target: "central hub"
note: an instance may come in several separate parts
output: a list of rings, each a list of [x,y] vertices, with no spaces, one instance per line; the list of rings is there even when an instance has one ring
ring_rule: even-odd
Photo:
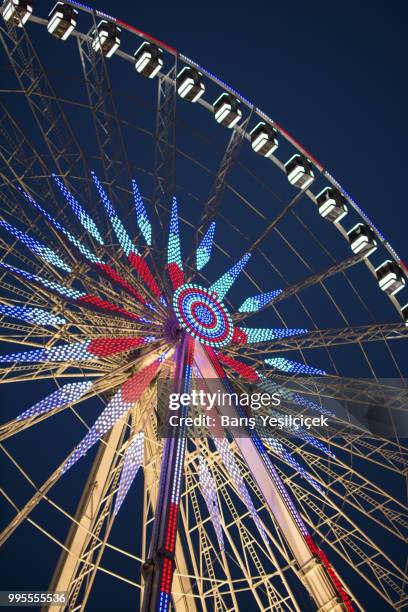
[[[195,317],[202,325],[207,326],[211,326],[215,323],[216,319],[214,313],[203,303],[199,303],[193,308],[193,313]]]
[[[209,346],[218,347],[224,346],[230,342],[233,334],[233,324],[231,316],[223,303],[219,301],[217,296],[201,286],[189,283],[178,288],[175,293],[173,299],[173,305],[174,311],[180,324],[192,337],[196,338],[202,343]]]

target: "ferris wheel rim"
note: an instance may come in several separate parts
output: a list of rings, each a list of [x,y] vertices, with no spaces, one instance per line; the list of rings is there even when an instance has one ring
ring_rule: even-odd
[[[265,113],[233,88],[204,68],[178,51],[178,50],[129,24],[103,12],[72,0],[67,0],[66,4],[96,17],[108,19],[115,23],[122,28],[144,40],[160,45],[176,59],[181,59],[185,64],[196,68],[225,91],[233,95],[253,113],[273,127],[302,155],[306,156],[317,169],[333,187],[339,190],[356,213],[372,230],[378,239],[380,245],[385,249],[392,259],[400,268],[405,278],[408,279],[408,268],[402,259],[365,212],[335,178],[295,139],[279,124],[273,120]],[[47,20],[31,14],[30,21],[45,26],[47,25]],[[133,57],[119,49],[116,54],[119,57],[133,63]],[[399,303],[393,295],[391,301],[398,312],[402,315],[402,310],[405,306]],[[200,97],[196,102],[213,113],[213,107]],[[374,277],[377,275],[367,256],[363,261]],[[342,228],[341,223],[337,222],[334,227],[347,239],[346,230]],[[270,159],[283,171],[284,169],[282,163],[272,155]],[[73,30],[72,35],[84,39],[88,35]],[[314,202],[316,198],[307,188],[304,193]],[[244,132],[242,137],[249,139],[248,133]],[[233,129],[241,130],[240,124]]]
[[[387,248],[394,259],[403,266],[404,272],[408,277],[408,269],[388,240],[384,237],[380,231],[361,207],[356,203],[352,197],[318,160],[296,139],[284,128],[277,122],[272,119],[263,111],[228,84],[199,64],[192,60],[175,48],[164,42],[130,24],[123,21],[111,15],[72,0],[66,0],[66,3],[71,5],[81,10],[95,15],[102,18],[108,18],[123,28],[135,34],[139,37],[157,44],[165,49],[174,56],[181,59],[188,65],[196,67],[205,74],[207,78],[218,84],[222,88],[226,91],[234,95],[251,110],[255,110],[259,117],[263,119],[285,136],[297,150],[311,160],[316,167],[332,184],[340,189],[346,197],[349,203],[374,230],[382,243],[384,243]],[[33,15],[30,19],[35,23],[46,25],[46,20],[37,17]],[[118,56],[126,59],[132,61],[131,57],[119,51]],[[201,100],[196,101],[201,105]]]

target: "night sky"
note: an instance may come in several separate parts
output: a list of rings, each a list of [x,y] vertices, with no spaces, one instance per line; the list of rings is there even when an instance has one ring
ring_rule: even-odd
[[[178,49],[236,89],[296,137],[347,190],[376,224],[403,260],[408,258],[406,235],[406,188],[407,166],[406,143],[408,139],[406,60],[407,54],[406,23],[408,12],[405,2],[307,2],[296,0],[291,2],[227,3],[209,1],[205,3],[163,2],[138,3],[127,0],[101,1],[88,4],[127,22]],[[7,546],[1,588],[46,588],[51,569],[57,558],[55,547],[49,545],[30,527],[24,526],[13,544]],[[40,459],[53,450],[58,453],[68,452],[53,435],[50,423],[42,432],[44,445],[38,452],[37,478],[40,483],[50,472],[45,464],[41,471]],[[55,491],[74,513],[77,499],[71,495],[84,481],[92,457],[87,457],[71,479],[68,491]],[[122,526],[139,518],[124,506],[121,526],[115,533],[116,541],[126,547],[128,534]],[[101,588],[88,610],[112,609],[111,602],[106,603],[106,592]],[[35,0],[34,12],[45,17],[53,3]],[[4,394],[8,419],[12,414],[12,389]],[[118,591],[118,610],[128,606],[127,593]],[[38,559],[34,568],[25,565],[25,558]],[[24,501],[29,490],[22,489],[15,493]],[[63,539],[63,526],[55,525],[55,531]],[[31,549],[30,555],[20,555],[23,545]],[[132,565],[124,563],[123,572],[132,571]],[[49,522],[55,518],[50,511]],[[0,65],[5,65],[2,54]]]
[[[363,2],[302,2],[245,4],[210,2],[200,5],[187,2],[168,3],[157,2],[153,11],[148,3],[132,10],[130,2],[118,0],[114,3],[101,1],[95,5],[180,50],[236,89],[277,121],[300,141],[339,181],[377,224],[403,258],[406,241],[403,219],[408,121],[406,110],[407,100],[407,81],[404,75],[407,52],[406,22],[407,8],[404,2],[372,2],[369,6]]]

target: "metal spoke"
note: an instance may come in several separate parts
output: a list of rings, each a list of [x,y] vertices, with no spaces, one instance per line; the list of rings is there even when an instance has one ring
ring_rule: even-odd
[[[357,254],[359,255],[354,255],[340,262],[334,264],[328,268],[312,275],[303,280],[291,285],[285,289],[263,308],[274,306],[279,302],[288,298],[296,294],[304,289],[320,283],[336,274],[345,270],[359,262],[364,258],[364,254]],[[247,318],[256,313],[243,313],[235,317],[235,321]],[[261,309],[256,312],[259,312]]]
[[[313,330],[300,336],[295,336],[278,339],[280,341],[270,341],[256,344],[246,345],[244,351],[246,356],[254,357],[263,355],[266,357],[269,352],[280,352],[296,350],[302,350],[335,346],[346,344],[356,344],[368,342],[377,342],[385,340],[402,340],[408,336],[408,328],[399,322],[393,323],[375,324],[324,330],[324,329]],[[238,344],[235,349],[238,353],[242,350]]]
[[[252,115],[252,111],[249,116],[237,127],[233,131],[228,143],[219,167],[214,179],[208,199],[195,234],[195,245],[198,246],[199,239],[216,216],[221,205],[224,192],[227,186],[227,181],[232,170],[238,159],[240,149],[245,138],[246,131]]]

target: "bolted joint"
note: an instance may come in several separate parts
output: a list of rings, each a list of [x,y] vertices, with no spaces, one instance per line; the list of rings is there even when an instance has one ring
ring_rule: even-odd
[[[153,573],[155,569],[158,569],[165,559],[169,560],[172,564],[173,569],[174,571],[175,565],[174,552],[170,552],[163,548],[161,548],[156,552],[155,556],[148,559],[143,563],[142,568],[142,573],[144,580],[148,577]]]
[[[142,575],[145,580],[148,577],[152,574],[154,570],[156,565],[153,559],[151,558],[145,561],[142,566]]]

